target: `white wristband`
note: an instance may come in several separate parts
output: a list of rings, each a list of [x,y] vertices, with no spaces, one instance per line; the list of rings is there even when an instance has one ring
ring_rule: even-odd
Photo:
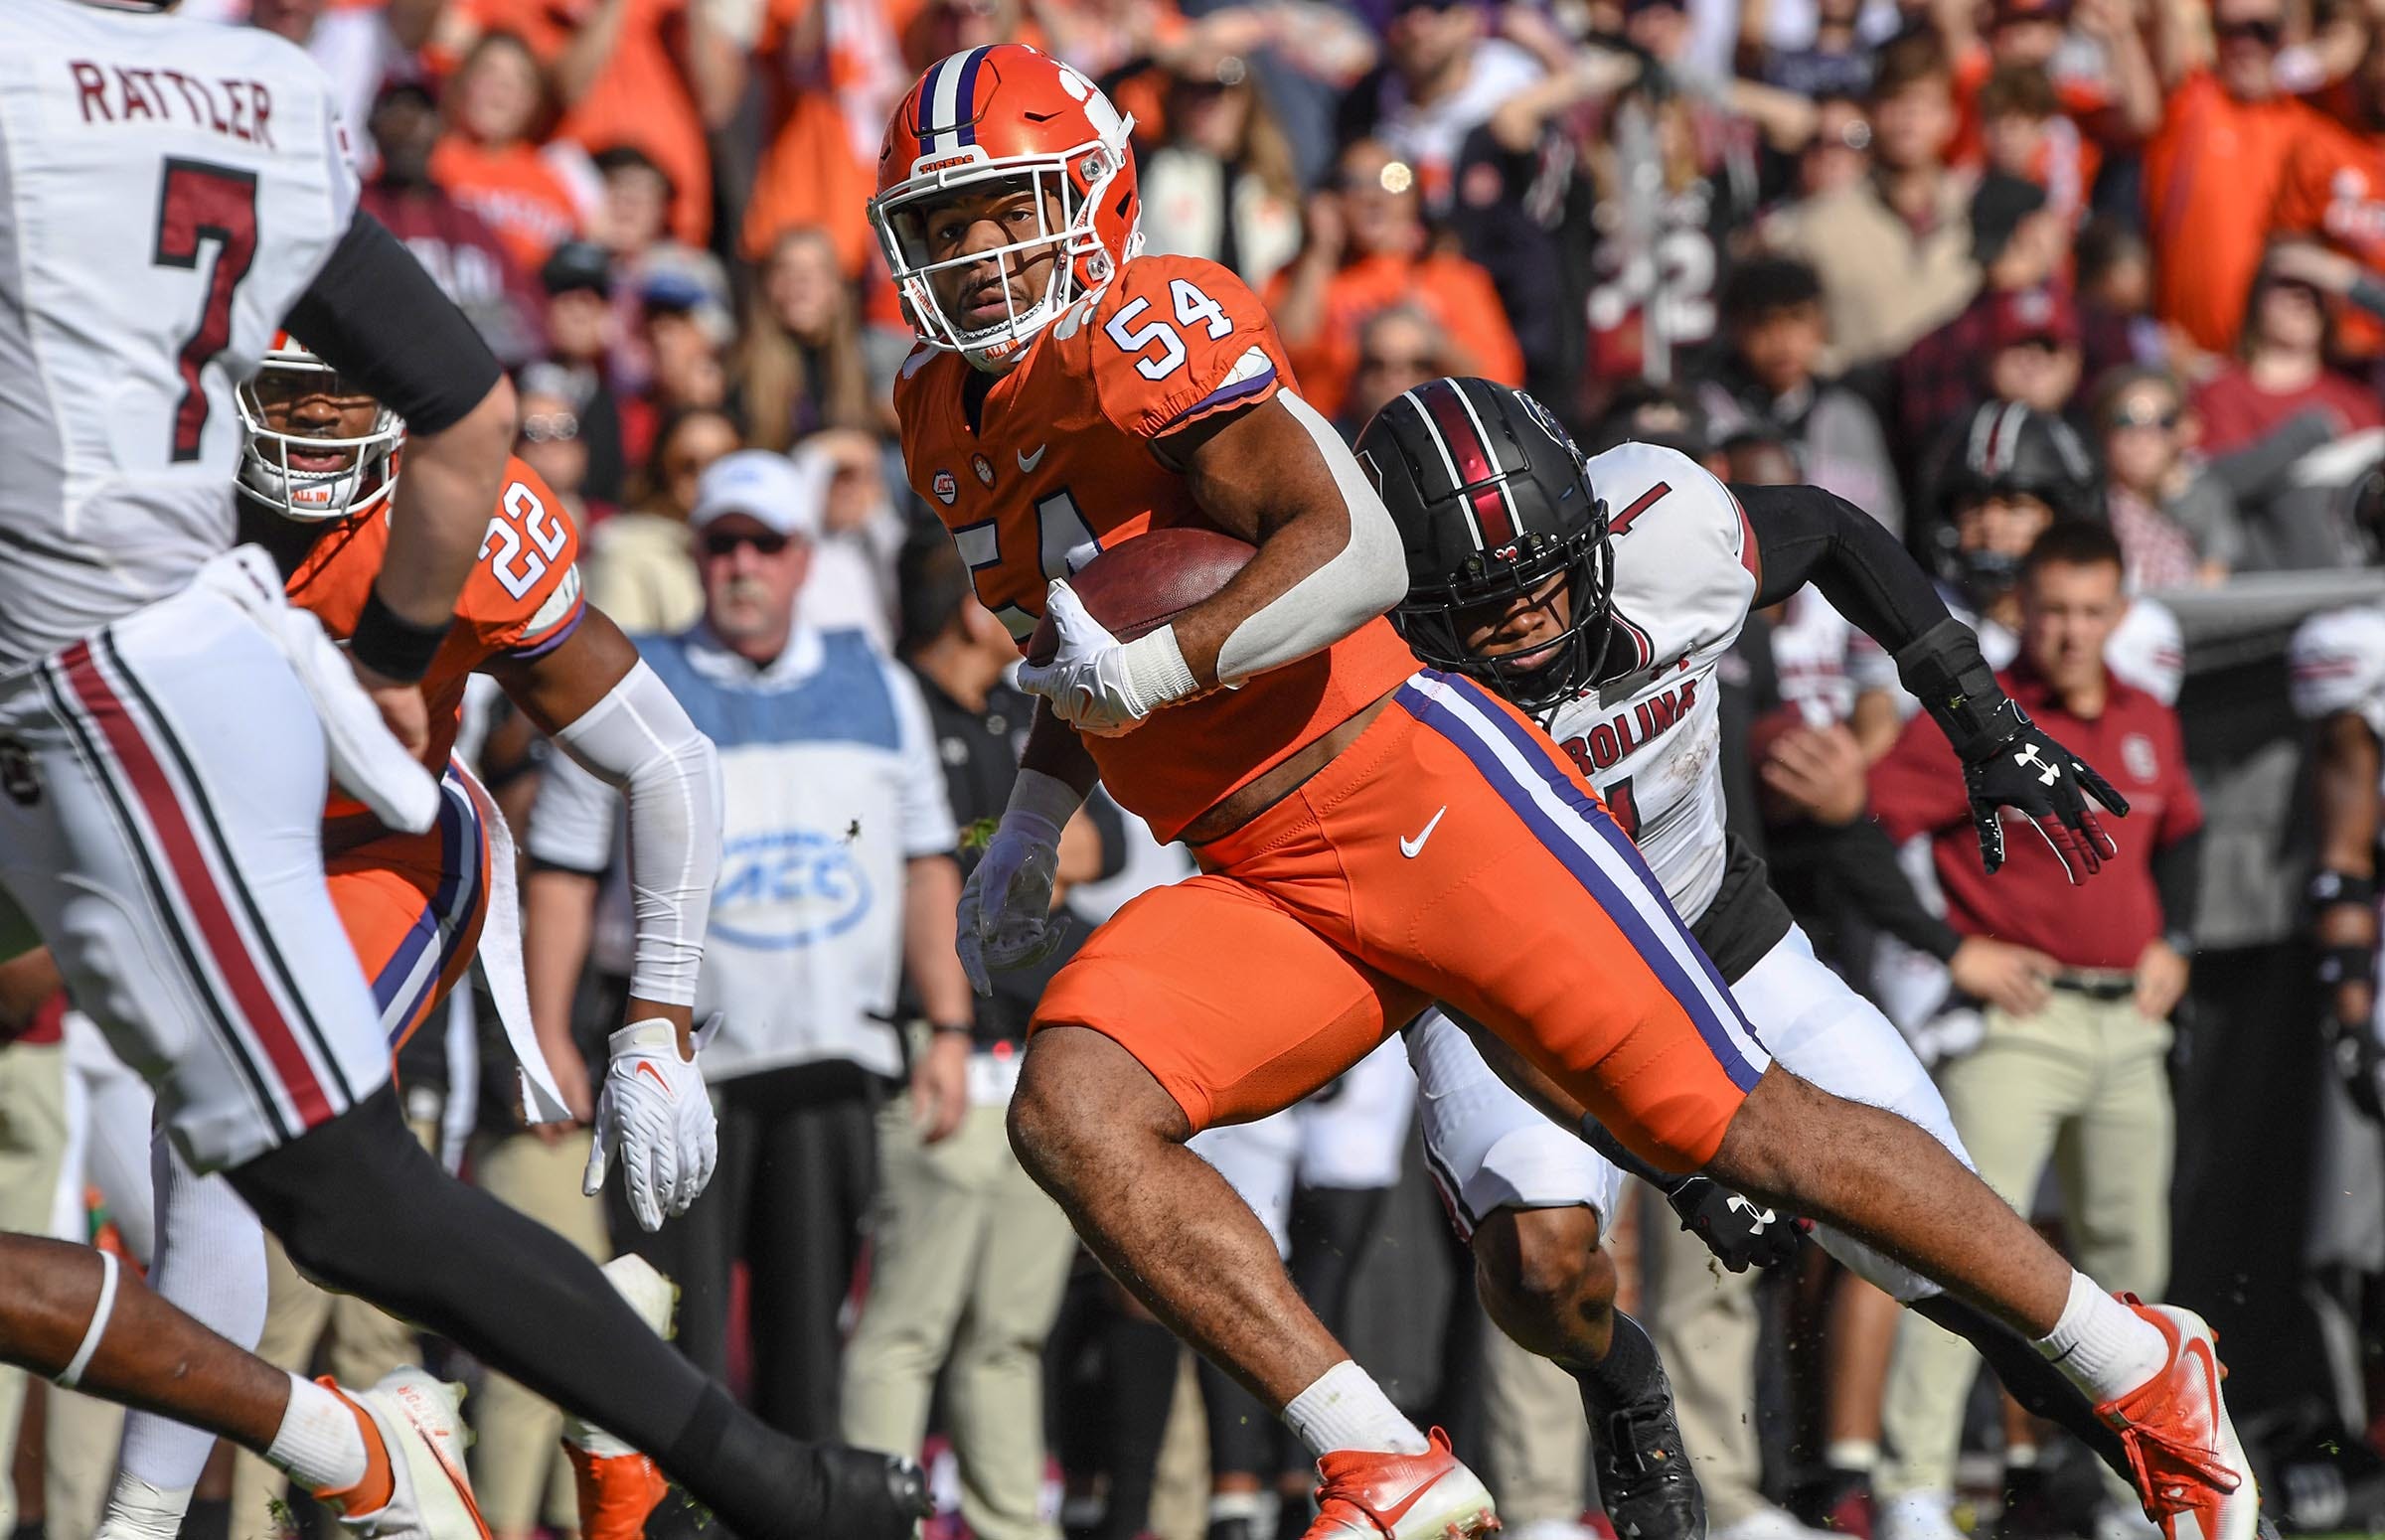
[[[1198,685],[1184,658],[1172,623],[1121,646],[1126,681],[1138,715],[1146,715],[1160,707],[1197,693]]]

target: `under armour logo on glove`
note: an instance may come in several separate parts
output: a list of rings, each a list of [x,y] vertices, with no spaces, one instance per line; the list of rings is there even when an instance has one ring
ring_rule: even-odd
[[[2041,785],[2052,786],[2061,774],[2054,765],[2048,763],[2041,757],[2035,744],[2031,742],[2013,755],[2015,763],[2025,768],[2034,767]]]
[[[1794,1258],[1809,1226],[1808,1220],[1784,1215],[1699,1174],[1686,1177],[1667,1193],[1667,1199],[1682,1220],[1682,1229],[1695,1233],[1727,1270],[1737,1274],[1752,1266],[1774,1267]]]
[[[2008,806],[2026,817],[2061,862],[2072,885],[2083,884],[2118,847],[2087,801],[2090,797],[2115,816],[2126,816],[2129,805],[2110,783],[2038,727],[2015,702],[2005,698],[1994,709],[1991,734],[1969,747],[1964,773],[1986,871],[1998,871],[2007,853],[1999,811]]]

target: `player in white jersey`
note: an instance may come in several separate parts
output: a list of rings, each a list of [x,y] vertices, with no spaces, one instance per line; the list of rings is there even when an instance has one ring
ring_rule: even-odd
[[[2385,602],[2315,614],[2299,626],[2287,653],[2295,711],[2314,726],[2312,786],[2318,847],[2309,892],[2322,1025],[2348,1106],[2330,1097],[2317,1122],[2310,1187],[2314,1208],[2305,1260],[2329,1340],[2364,1342],[2373,1338],[2373,1312],[2363,1281],[2378,1270],[2385,1245],[2385,1183],[2380,1183],[2380,1125],[2385,1125],[2385,1016],[2377,987],[2381,921],[2378,886],[2379,838],[2385,827]],[[2338,1384],[2357,1394],[2358,1365],[2333,1351],[2327,1355]]]
[[[309,1272],[445,1333],[576,1413],[645,1449],[742,1534],[905,1533],[918,1502],[914,1473],[880,1457],[799,1447],[759,1425],[657,1338],[574,1247],[448,1177],[411,1139],[397,1108],[376,1006],[325,889],[320,818],[328,768],[391,829],[429,829],[440,794],[413,758],[429,736],[419,681],[447,637],[459,587],[479,554],[513,431],[514,398],[485,345],[387,230],[359,211],[331,83],[302,52],[275,37],[80,0],[9,0],[0,15],[0,957],[47,940],[79,1004],[158,1087],[161,1120],[196,1168],[219,1169]],[[283,327],[409,423],[406,473],[391,502],[387,553],[343,661],[316,624],[288,609],[270,560],[234,543],[232,492],[242,433],[232,394]],[[349,1517],[397,1531],[474,1531],[468,1495],[437,1513],[374,1456],[366,1416],[293,1379],[289,1415],[346,1435],[361,1481],[339,1499]],[[92,1290],[89,1340],[100,1341],[115,1295]]]
[[[1963,1155],[1947,1110],[1923,1067],[1879,1012],[1817,960],[1753,854],[1724,832],[1713,671],[1752,609],[1777,603],[1810,580],[1853,623],[1889,647],[1962,755],[1989,870],[2002,861],[2002,807],[2018,811],[2084,881],[2112,846],[2086,799],[2126,812],[2112,788],[2036,728],[1997,689],[1971,632],[1950,617],[1927,576],[1868,515],[1814,487],[1729,489],[1680,453],[1631,442],[1584,462],[1554,419],[1530,397],[1482,381],[1432,381],[1385,405],[1358,439],[1358,453],[1402,530],[1412,592],[1393,616],[1422,659],[1478,679],[1539,716],[1600,790],[1780,1063],[1829,1091],[1902,1114]],[[1566,1117],[1593,1139],[1580,1111],[1504,1052],[1496,1073],[1461,1024],[1434,1010],[1407,1031],[1422,1086],[1427,1151],[1457,1213],[1470,1222],[1487,1304],[1516,1338],[1574,1371],[1594,1416],[1626,1386],[1597,1384],[1598,1336],[1646,1341],[1612,1306],[1612,1265],[1580,1267],[1557,1291],[1519,1291],[1507,1257],[1594,1246],[1622,1176],[1613,1160],[1542,1114]],[[2125,1473],[2130,1461],[2095,1409],[2028,1341],[1890,1259],[1826,1228],[1822,1243],[1884,1291],[1975,1342],[2023,1403],[2078,1433]],[[1602,1139],[1600,1146],[1667,1189],[1679,1187]],[[1745,1224],[1717,1250],[1744,1267]],[[1532,1089],[1537,1107],[1510,1088],[1502,1073]]]
[[[2317,725],[2314,780],[2318,833],[2317,866],[2310,889],[2324,1017],[2339,1076],[2355,1107],[2372,1122],[2385,1123],[2385,1012],[2379,1011],[2377,982],[2380,929],[2377,871],[2380,832],[2385,826],[2385,603],[2316,614],[2302,624],[2292,640],[2288,656],[2293,701],[2298,714]]]

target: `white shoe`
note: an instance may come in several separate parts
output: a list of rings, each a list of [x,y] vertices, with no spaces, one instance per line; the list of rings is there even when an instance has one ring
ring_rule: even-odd
[[[2139,1493],[2169,1540],[2254,1540],[2260,1521],[2260,1498],[2251,1464],[2224,1406],[2214,1332],[2198,1314],[2175,1307],[2144,1304],[2125,1294],[2120,1299],[2162,1333],[2170,1355],[2162,1371],[2131,1393],[2096,1408],[2098,1415],[2121,1436],[2138,1476]]]
[[[1882,1504],[1875,1522],[1873,1540],[1968,1540],[1964,1532],[1952,1519],[1952,1494],[1944,1491],[1910,1491],[1898,1495]]]
[[[370,1513],[342,1517],[342,1524],[360,1534],[391,1540],[491,1540],[474,1500],[463,1458],[466,1442],[459,1406],[460,1392],[418,1368],[402,1367],[386,1376],[368,1391],[340,1391],[371,1418],[380,1435],[391,1465],[393,1491],[390,1503]]]
[[[1501,1528],[1490,1492],[1469,1468],[1455,1460],[1444,1432],[1432,1429],[1426,1453],[1415,1455],[1344,1450],[1328,1453],[1319,1462],[1318,1512],[1303,1540],[1476,1540]]]
[[[1833,1532],[1815,1529],[1805,1525],[1784,1509],[1768,1505],[1729,1525],[1711,1529],[1707,1540],[1844,1540]]]

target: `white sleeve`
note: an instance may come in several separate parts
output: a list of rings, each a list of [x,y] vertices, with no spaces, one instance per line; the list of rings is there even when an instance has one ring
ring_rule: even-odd
[[[2185,659],[2182,630],[2174,613],[2156,600],[2136,597],[2105,646],[2105,661],[2117,678],[2151,694],[2164,705],[2174,705],[2182,688]]]
[[[954,853],[959,842],[936,738],[917,682],[900,666],[887,661],[881,664],[896,711],[899,737],[902,849],[906,858]]]
[[[531,811],[523,848],[533,861],[594,876],[604,872],[613,858],[621,801],[618,793],[566,755],[556,755],[546,763]]]
[[[2333,611],[2313,616],[2298,627],[2287,652],[2293,703],[2298,715],[2313,720],[2348,711],[2360,714],[2380,736],[2385,736],[2385,608],[2368,607]]]
[[[694,1004],[714,885],[720,862],[722,786],[715,747],[642,659],[596,704],[557,732],[555,739],[579,766],[625,794],[628,806],[628,860],[635,930],[631,988],[635,997],[668,1004]]]
[[[1288,388],[1276,396],[1310,434],[1330,468],[1347,510],[1350,536],[1342,551],[1241,622],[1220,645],[1216,666],[1219,682],[1229,687],[1321,651],[1392,608],[1406,595],[1408,574],[1397,527],[1351,450],[1325,418]]]

